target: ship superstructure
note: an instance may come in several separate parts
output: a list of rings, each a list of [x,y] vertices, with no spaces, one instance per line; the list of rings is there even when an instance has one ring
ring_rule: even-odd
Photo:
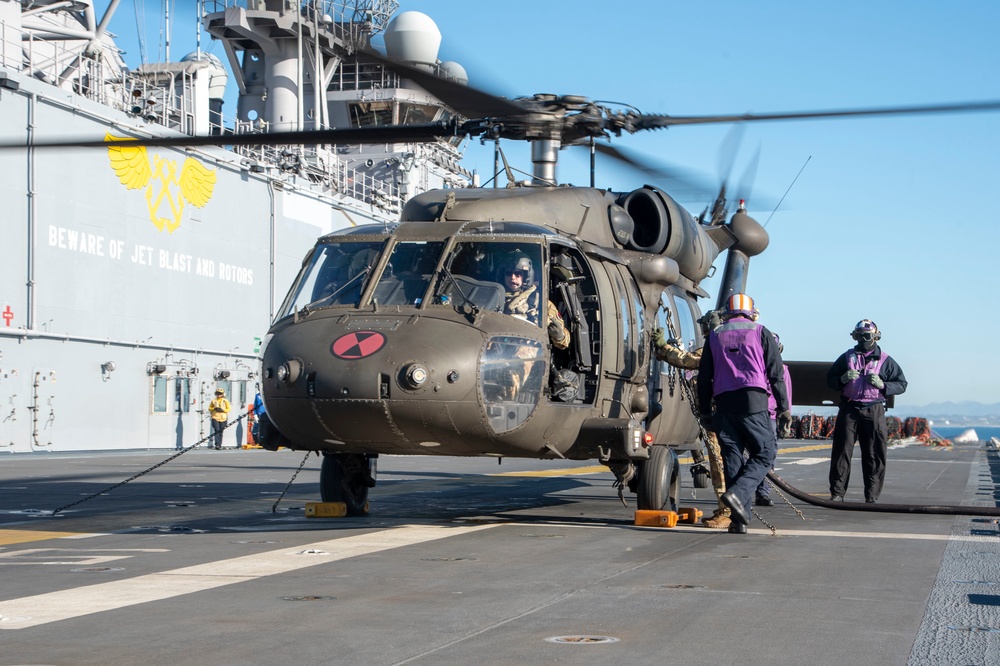
[[[473,176],[461,167],[458,142],[440,142],[362,146],[297,146],[188,149],[128,148],[6,151],[0,155],[5,257],[0,272],[0,452],[180,448],[208,434],[207,407],[216,388],[222,386],[237,411],[253,402],[261,340],[279,302],[316,237],[354,224],[392,223],[405,200],[431,187],[465,187]],[[0,130],[5,140],[30,142],[59,137],[101,138],[223,134],[429,120],[453,113],[438,101],[357,55],[381,31],[393,56],[461,78],[461,67],[435,59],[440,35],[428,18],[408,11],[391,21],[396,1],[206,0],[202,25],[224,45],[231,76],[220,59],[199,50],[173,62],[128,68],[107,27],[120,1],[112,0],[100,14],[90,0],[64,2],[0,0]],[[234,119],[223,108],[227,81],[239,90]],[[226,433],[229,447],[247,441],[243,424]]]

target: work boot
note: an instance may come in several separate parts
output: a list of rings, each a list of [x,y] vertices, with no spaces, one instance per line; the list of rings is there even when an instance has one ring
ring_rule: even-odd
[[[728,533],[735,534],[747,534],[747,526],[744,524],[736,523],[732,523],[728,529]]]
[[[755,506],[768,507],[774,506],[774,502],[768,497],[757,497],[755,500]]]
[[[844,501],[844,496],[840,495],[831,494],[830,500],[833,501]]]
[[[734,523],[740,523],[746,526],[750,521],[750,515],[739,498],[731,491],[728,491],[719,498],[723,504],[731,510],[731,518]]]
[[[713,515],[711,518],[703,519],[702,524],[706,527],[712,529],[723,529],[728,528],[731,524],[731,519],[724,515]]]

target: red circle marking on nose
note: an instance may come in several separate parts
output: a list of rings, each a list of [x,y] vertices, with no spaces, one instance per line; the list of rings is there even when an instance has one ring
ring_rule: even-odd
[[[386,343],[386,339],[383,334],[372,331],[358,331],[343,335],[332,343],[331,352],[334,356],[344,360],[354,360],[364,358],[372,355],[379,351]]]

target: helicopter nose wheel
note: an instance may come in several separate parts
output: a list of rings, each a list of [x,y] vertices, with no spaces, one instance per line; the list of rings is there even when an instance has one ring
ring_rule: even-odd
[[[360,516],[367,515],[369,510],[368,499],[369,489],[375,485],[375,481],[371,473],[370,460],[363,454],[338,454],[324,453],[320,476],[320,489],[322,502],[345,502],[347,515],[352,516]]]
[[[676,455],[668,446],[654,445],[649,448],[649,458],[641,464],[637,492],[637,505],[639,510],[667,510],[676,511],[677,505],[677,500],[680,490],[679,462]]]

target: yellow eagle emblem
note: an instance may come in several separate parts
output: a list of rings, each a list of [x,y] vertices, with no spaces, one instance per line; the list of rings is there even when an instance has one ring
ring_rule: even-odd
[[[150,162],[145,146],[109,146],[108,153],[110,164],[122,185],[131,190],[144,189],[151,222],[160,231],[167,230],[170,234],[179,227],[185,205],[185,201],[198,208],[205,206],[213,194],[217,176],[215,170],[208,169],[197,160],[188,156],[177,174],[177,161],[164,159],[157,155]],[[108,133],[104,141],[123,141],[134,140],[127,137],[116,137]]]

